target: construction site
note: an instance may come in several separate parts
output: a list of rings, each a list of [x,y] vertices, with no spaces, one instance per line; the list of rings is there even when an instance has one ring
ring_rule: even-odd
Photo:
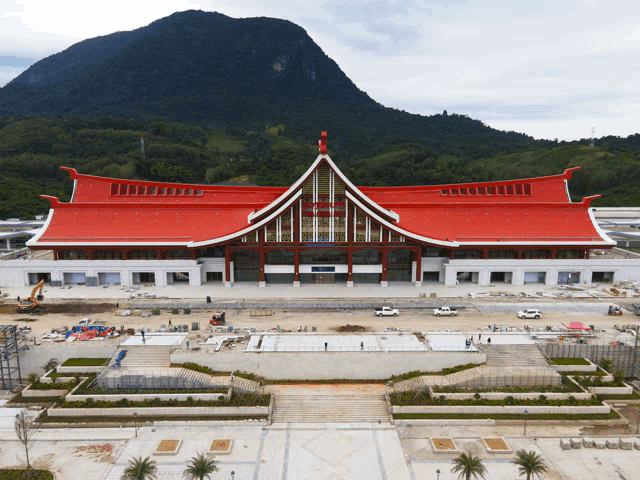
[[[0,304],[4,335],[2,381],[6,393],[0,413],[0,433],[3,439],[2,466],[13,466],[12,416],[26,406],[40,419],[34,454],[41,466],[56,472],[57,478],[73,478],[73,469],[86,462],[86,478],[118,480],[132,454],[156,455],[170,443],[177,448],[156,458],[165,478],[181,478],[181,464],[197,449],[209,449],[223,442],[226,452],[213,452],[220,469],[213,478],[282,478],[399,478],[457,478],[450,472],[453,458],[464,451],[479,456],[488,468],[488,478],[511,479],[518,475],[512,460],[518,448],[532,449],[543,456],[550,467],[544,478],[635,478],[639,458],[637,372],[636,285],[524,288],[522,294],[486,287],[463,291],[442,286],[417,295],[413,286],[389,285],[387,292],[395,297],[329,298],[331,286],[304,289],[309,298],[289,297],[278,287],[226,290],[227,295],[177,298],[178,288],[165,297],[142,289],[105,299],[70,296],[69,292],[86,293],[91,287],[65,289],[46,287],[41,290],[11,288]],[[377,317],[372,309],[388,305],[400,313],[394,318]],[[432,309],[446,305],[457,311],[456,317],[435,317]],[[18,313],[18,294],[29,303],[34,296],[38,308]],[[65,445],[54,458],[46,450],[63,438]],[[541,312],[542,318],[519,318],[528,308]],[[46,373],[42,367],[53,359],[59,365]],[[26,381],[31,372],[40,375],[36,385]],[[82,434],[69,433],[69,426],[82,426]]]

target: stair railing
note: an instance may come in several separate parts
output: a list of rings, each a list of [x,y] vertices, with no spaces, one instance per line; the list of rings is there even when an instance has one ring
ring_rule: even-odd
[[[542,346],[538,339],[537,341],[536,339],[535,345],[536,345],[538,349],[542,354],[550,365],[555,365],[555,364],[549,356],[546,351]]]
[[[390,398],[388,386],[386,384],[385,386],[385,397],[387,405],[387,409],[390,423],[393,425],[394,423],[393,413],[393,409]]]

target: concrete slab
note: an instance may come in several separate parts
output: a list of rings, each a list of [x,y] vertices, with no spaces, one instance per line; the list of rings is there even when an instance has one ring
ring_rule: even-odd
[[[560,448],[563,450],[571,450],[572,448],[571,441],[568,439],[560,439],[559,442]]]
[[[606,439],[606,447],[609,449],[618,449],[620,441],[620,439],[618,438],[613,438],[609,439]]]
[[[580,438],[570,438],[571,446],[574,449],[580,449],[582,445],[582,439]]]
[[[589,437],[583,437],[582,440],[583,447],[588,448],[593,448],[593,439],[592,439]]]
[[[330,335],[315,333],[260,334],[252,334],[244,351],[279,352],[317,352],[330,351],[339,352],[360,351],[364,352],[427,351],[427,347],[413,334],[403,334],[390,332],[381,334],[366,334]],[[328,344],[325,351],[325,343]],[[257,347],[261,341],[260,348]]]
[[[149,332],[151,333],[145,333],[144,342],[141,334],[137,333],[123,341],[120,345],[123,347],[132,346],[177,346],[182,344],[188,336],[188,333]]]

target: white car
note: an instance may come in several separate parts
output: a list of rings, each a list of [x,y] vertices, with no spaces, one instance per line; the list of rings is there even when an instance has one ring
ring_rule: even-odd
[[[541,310],[535,309],[525,309],[527,310],[519,311],[517,314],[518,318],[535,319],[540,319],[542,314]]]

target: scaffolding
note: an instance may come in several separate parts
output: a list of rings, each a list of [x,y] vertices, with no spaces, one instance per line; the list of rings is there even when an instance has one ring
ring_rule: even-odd
[[[12,391],[22,383],[22,379],[20,367],[18,340],[18,330],[16,325],[0,325],[0,381],[2,389]]]

